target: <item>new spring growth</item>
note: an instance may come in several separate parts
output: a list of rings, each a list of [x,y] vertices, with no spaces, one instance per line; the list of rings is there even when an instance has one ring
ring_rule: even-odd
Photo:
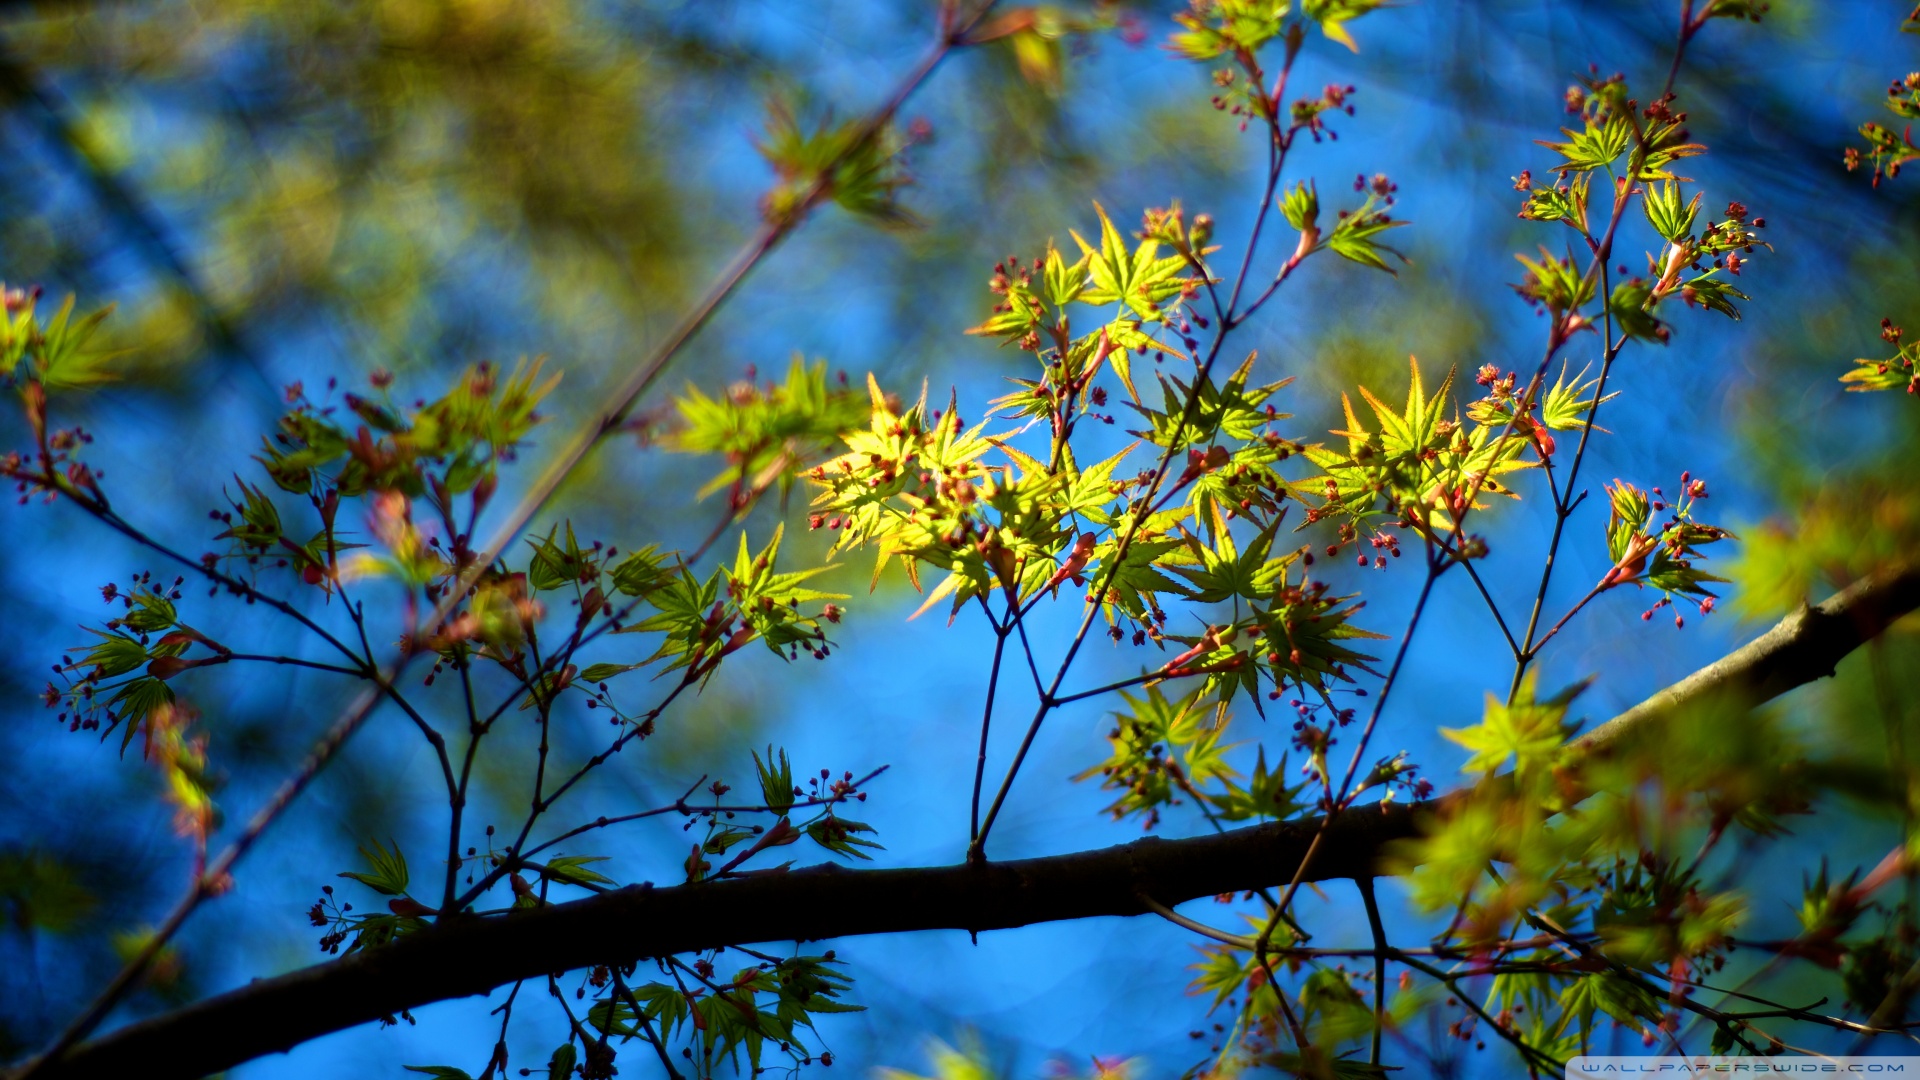
[[[1185,665],[1197,658],[1230,645],[1240,635],[1238,626],[1211,626],[1194,646],[1170,660],[1163,670],[1166,677],[1176,677],[1229,670],[1242,662],[1242,654],[1236,653],[1225,660],[1191,669]]]
[[[1083,532],[1078,537],[1067,559],[1048,581],[1045,588],[1057,597],[1059,585],[1070,578],[1077,587],[1085,585],[1084,570],[1092,555],[1096,542],[1096,535],[1091,532]]]

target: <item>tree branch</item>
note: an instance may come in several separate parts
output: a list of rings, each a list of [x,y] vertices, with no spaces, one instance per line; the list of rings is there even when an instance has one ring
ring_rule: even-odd
[[[195,1077],[298,1045],[306,1040],[435,1001],[486,993],[507,982],[597,964],[694,951],[735,943],[824,938],[930,929],[990,930],[1096,916],[1148,914],[1139,892],[1168,904],[1265,885],[1290,876],[1320,824],[1315,820],[1258,826],[1178,841],[1151,837],[1108,849],[1004,863],[851,871],[832,864],[793,872],[656,889],[640,886],[506,917],[453,920],[390,945],[266,980],[124,1028],[75,1048],[40,1071],[43,1078],[138,1074],[147,1077]],[[1314,865],[1318,878],[1371,875],[1374,855],[1389,841],[1414,835],[1412,810],[1349,810],[1336,825],[1337,839]]]
[[[1585,753],[1603,752],[1679,711],[1727,697],[1743,698],[1752,707],[1804,684],[1833,674],[1838,661],[1905,615],[1920,608],[1920,563],[1890,567],[1860,580],[1820,604],[1798,608],[1754,641],[1663,690],[1581,737],[1576,744]]]
[[[1053,921],[1150,913],[1143,895],[1169,907],[1194,898],[1273,885],[1293,878],[1322,824],[1311,818],[1177,840],[1152,837],[1100,850],[1002,863],[853,871],[832,864],[788,873],[660,888],[642,885],[506,917],[453,919],[388,946],[251,984],[78,1045],[40,1069],[43,1077],[198,1077],[334,1032],[437,1001],[484,994],[499,986],[564,970],[757,941],[804,940],[933,929],[992,930]],[[1839,659],[1920,605],[1920,568],[1907,565],[1865,579],[1818,606],[1800,608],[1753,642],[1602,725],[1578,742],[1588,752],[1602,751],[1705,698],[1734,693],[1754,705],[1831,673]],[[1388,843],[1416,836],[1425,806],[1350,808],[1329,825],[1305,880],[1371,878]]]

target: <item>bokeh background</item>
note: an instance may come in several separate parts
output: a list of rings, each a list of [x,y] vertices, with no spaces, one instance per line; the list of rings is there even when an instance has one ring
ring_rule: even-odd
[[[543,353],[565,373],[532,463],[658,338],[751,229],[771,173],[753,147],[770,95],[854,115],[879,101],[927,46],[933,6],[921,0],[195,0],[54,0],[0,4],[0,278],[120,307],[110,324],[125,378],[61,405],[98,438],[90,452],[124,513],[186,551],[212,547],[207,513],[248,462],[290,382],[360,384],[377,368],[395,372],[402,395],[432,397],[469,362]],[[1901,0],[1779,0],[1762,26],[1716,22],[1694,45],[1679,85],[1697,137],[1714,151],[1694,169],[1712,207],[1737,197],[1767,219],[1774,249],[1744,273],[1745,320],[1683,312],[1670,347],[1628,349],[1584,479],[1673,485],[1684,468],[1711,482],[1710,518],[1754,539],[1812,529],[1819,541],[1764,543],[1733,591],[1749,598],[1681,630],[1637,617],[1651,597],[1605,596],[1545,656],[1544,683],[1600,675],[1581,711],[1596,722],[1741,642],[1786,601],[1844,580],[1856,543],[1902,544],[1916,531],[1915,403],[1904,395],[1843,395],[1836,379],[1853,357],[1880,354],[1879,318],[1920,318],[1915,176],[1873,188],[1840,164],[1858,122],[1878,118],[1887,80],[1920,66],[1920,39],[1896,34]],[[999,46],[954,55],[903,112],[930,122],[935,138],[911,151],[913,228],[883,230],[827,210],[768,260],[662,382],[712,389],[801,353],[908,393],[923,379],[978,409],[1016,370],[1016,355],[960,333],[986,314],[992,263],[1093,228],[1095,198],[1124,223],[1174,198],[1217,217],[1221,242],[1237,252],[1258,201],[1259,143],[1209,107],[1208,72],[1160,49],[1173,5],[1141,2],[1144,45],[1110,34],[1077,42],[1058,86],[1031,85]],[[1362,381],[1392,400],[1412,354],[1431,380],[1451,366],[1530,369],[1543,327],[1511,292],[1515,253],[1568,235],[1518,218],[1511,176],[1547,167],[1567,85],[1596,65],[1649,87],[1666,73],[1677,3],[1597,0],[1419,0],[1355,23],[1360,52],[1311,40],[1294,85],[1356,84],[1358,113],[1293,162],[1330,199],[1377,171],[1396,180],[1408,264],[1396,278],[1317,258],[1238,339],[1266,378],[1298,377],[1283,399],[1302,438],[1336,425],[1338,392]],[[160,565],[68,508],[34,504],[0,511],[0,866],[0,1058],[42,1043],[114,970],[116,937],[153,921],[179,893],[189,865],[150,767],[56,723],[37,701],[47,667],[104,616],[97,586]],[[881,865],[950,864],[965,851],[969,768],[992,637],[977,619],[904,621],[916,598],[891,575],[870,598],[860,557],[840,581],[857,598],[830,662],[786,665],[753,651],[580,794],[578,819],[664,804],[702,773],[750,784],[749,746],[784,744],[800,770],[889,768],[861,815],[879,829]],[[974,1029],[1005,1076],[1087,1068],[1090,1055],[1138,1056],[1148,1077],[1175,1077],[1205,1056],[1204,999],[1185,996],[1195,939],[1162,921],[1117,918],[988,934],[930,933],[838,941],[867,1011],[822,1023],[838,1069],[922,1065],[921,1040]],[[122,1008],[124,1019],[320,959],[302,911],[369,837],[393,837],[428,867],[445,815],[431,754],[399,716],[380,715],[242,867],[236,892],[205,909],[180,939],[180,975]],[[1377,749],[1407,749],[1443,787],[1464,758],[1435,728],[1470,724],[1510,671],[1492,622],[1464,578],[1448,578],[1418,638]],[[215,673],[181,689],[204,711],[228,821],[244,820],[346,701],[347,688],[314,672]],[[716,467],[622,439],[603,448],[563,491],[553,513],[619,545],[695,545],[722,508],[688,496]],[[1066,778],[1104,757],[1105,702],[1087,702],[1049,720],[993,841],[1001,859],[1105,846],[1139,834],[1100,815],[1102,792]],[[401,1061],[481,1065],[493,1036],[486,1002],[419,1009],[417,1026],[348,1031],[234,1071],[239,1078],[398,1074]],[[1901,634],[1871,652],[1884,677],[1876,698],[1864,656],[1777,710],[1823,755],[1884,754],[1883,716],[1914,727],[1920,653]],[[1803,868],[1873,864],[1898,835],[1898,821],[1837,800],[1799,836],[1758,852],[1752,937],[1788,936]],[[1536,497],[1487,517],[1492,591],[1516,618],[1531,595],[1551,507]],[[481,758],[479,822],[517,823],[531,732],[508,732]],[[670,825],[599,837],[623,880],[677,881],[685,841]],[[1602,498],[1576,518],[1550,612],[1605,572]],[[281,652],[309,648],[291,627],[189,594],[189,620]],[[1352,886],[1334,882],[1302,899],[1323,943],[1365,940]],[[1397,633],[1417,569],[1352,578],[1371,600],[1364,625]],[[561,1029],[537,1006],[510,1030],[516,1065],[542,1063]],[[1006,681],[992,760],[1003,769],[1032,702],[1021,677]],[[1076,684],[1131,674],[1138,655],[1099,643],[1080,664]],[[592,753],[606,726],[580,711],[555,726],[566,752]],[[1436,1040],[1463,1075],[1502,1075],[1510,1059]],[[1426,934],[1391,881],[1382,886],[1397,941]],[[1041,662],[1057,656],[1075,611],[1040,615]],[[1245,715],[1233,736],[1283,750],[1286,726]],[[1772,987],[1799,1005],[1834,991],[1803,974]],[[770,499],[748,523],[758,541],[781,511]],[[28,441],[17,411],[0,416],[8,447]],[[1205,823],[1174,812],[1160,831],[1190,835]],[[623,1074],[652,1074],[636,1049]]]

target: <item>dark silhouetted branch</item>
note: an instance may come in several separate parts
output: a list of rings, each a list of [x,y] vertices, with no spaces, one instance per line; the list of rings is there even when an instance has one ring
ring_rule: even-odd
[[[1575,744],[1588,753],[1603,751],[1681,711],[1732,698],[1752,707],[1832,673],[1841,659],[1865,642],[1877,636],[1898,619],[1920,607],[1920,566],[1893,567],[1857,582],[1819,605],[1799,607],[1754,641],[1672,685],[1581,737]]]
[[[662,888],[631,887],[565,904],[501,917],[468,918],[425,930],[396,944],[268,979],[117,1030],[71,1049],[41,1069],[41,1077],[197,1077],[405,1010],[560,971],[738,944],[942,929],[981,931],[1100,916],[1130,916],[1197,898],[1291,881],[1321,825],[1318,819],[1263,825],[1186,839],[1149,838],[1101,850],[1002,863],[854,871],[835,866]],[[1749,644],[1594,730],[1579,745],[1598,752],[1712,697],[1729,693],[1752,705],[1829,674],[1842,657],[1920,605],[1920,568],[1897,568],[1864,580],[1820,605],[1801,609]],[[1311,880],[1373,877],[1386,845],[1416,835],[1423,807],[1349,809],[1332,823],[1305,878]]]

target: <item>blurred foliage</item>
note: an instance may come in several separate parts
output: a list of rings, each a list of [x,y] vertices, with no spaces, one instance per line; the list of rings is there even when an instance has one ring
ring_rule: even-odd
[[[24,934],[70,932],[82,923],[95,903],[91,893],[77,880],[74,869],[52,856],[34,851],[0,853],[0,910],[9,929]]]
[[[710,72],[728,60],[682,37],[641,52],[604,31],[584,4],[516,2],[212,4],[185,13],[169,5],[80,7],[13,27],[9,50],[35,60],[80,103],[69,122],[87,151],[116,173],[126,168],[157,203],[180,203],[212,304],[256,324],[323,306],[346,316],[376,352],[387,353],[436,330],[433,292],[477,246],[512,241],[520,262],[503,292],[544,308],[560,321],[576,320],[604,304],[658,311],[679,301],[686,247],[678,215],[661,211],[690,197],[670,181],[647,100],[672,79]]]
[[[1810,486],[1792,485],[1783,492],[1797,508],[1792,515],[1773,519],[1745,536],[1734,572],[1743,586],[1737,593],[1736,611],[1755,620],[1777,617],[1797,604],[1891,566],[1910,563],[1920,548],[1920,493],[1907,478],[1866,473]]]
[[[963,1030],[956,1047],[938,1039],[929,1039],[925,1046],[925,1054],[931,1067],[930,1075],[923,1075],[892,1067],[876,1068],[872,1074],[880,1080],[996,1080],[1007,1071],[995,1066],[985,1042],[976,1031]],[[1089,1080],[1127,1080],[1141,1072],[1145,1064],[1141,1059],[1097,1057],[1091,1059],[1088,1070],[1083,1074],[1071,1064],[1056,1060],[1048,1064],[1047,1075],[1055,1080],[1072,1080],[1083,1075]]]

